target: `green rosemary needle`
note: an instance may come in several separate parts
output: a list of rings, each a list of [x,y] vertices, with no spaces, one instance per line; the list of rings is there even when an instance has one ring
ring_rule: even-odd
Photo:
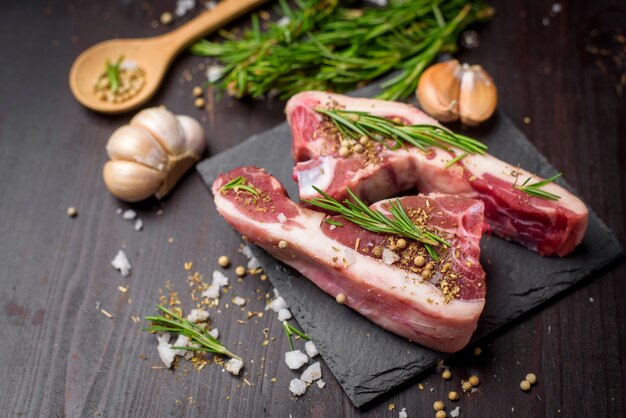
[[[339,222],[329,218],[325,218],[327,219],[324,219],[324,222],[328,223],[328,224],[340,227],[344,226],[343,225],[343,224]]]
[[[456,147],[470,154],[485,154],[487,146],[472,138],[449,131],[443,128],[431,125],[404,125],[398,122],[364,112],[349,111],[336,109],[315,108],[317,112],[328,117],[337,129],[344,137],[356,139],[366,136],[390,148],[395,149],[408,143],[422,150],[426,150],[430,147],[435,146],[448,151],[452,147]],[[394,140],[396,144],[391,148],[387,142],[388,138]]]
[[[292,351],[294,351],[294,347],[291,338],[291,336],[295,334],[308,341],[310,340],[310,337],[305,334],[290,324],[285,320],[282,323],[286,336],[287,336],[289,345]]]
[[[369,231],[379,233],[386,233],[403,236],[423,243],[431,258],[438,260],[437,252],[431,247],[441,245],[448,247],[449,243],[440,237],[414,224],[404,209],[399,199],[390,202],[390,212],[394,219],[389,218],[378,210],[372,210],[347,187],[347,191],[352,201],[347,199],[342,204],[320,189],[315,186],[311,186],[323,197],[305,200],[305,202],[315,206],[341,215],[347,220]]]
[[[119,88],[120,84],[120,78],[119,76],[120,66],[124,59],[124,56],[120,56],[115,63],[111,63],[110,60],[107,60],[106,65],[106,73],[111,91],[115,94]]]
[[[446,163],[445,168],[448,168],[453,165],[457,162],[464,158],[469,154],[465,153],[462,153],[452,159]]]
[[[562,173],[558,173],[553,176],[549,178],[532,184],[528,184],[531,179],[531,176],[523,182],[521,186],[514,186],[514,188],[523,192],[531,196],[554,201],[558,201],[561,197],[555,194],[542,190],[540,188],[554,181],[563,175]]]
[[[247,185],[247,180],[244,176],[240,176],[235,178],[220,188],[220,192],[224,192],[228,190],[233,190],[236,192],[240,191],[245,191],[255,196],[258,196],[260,192],[252,186]]]
[[[228,350],[222,343],[208,333],[205,329],[194,323],[177,315],[177,314],[161,305],[157,305],[157,308],[163,312],[166,316],[146,316],[145,319],[152,322],[150,326],[142,330],[152,332],[169,332],[179,334],[188,337],[202,347],[172,347],[172,349],[181,349],[193,351],[203,351],[223,355],[240,360],[242,359]]]

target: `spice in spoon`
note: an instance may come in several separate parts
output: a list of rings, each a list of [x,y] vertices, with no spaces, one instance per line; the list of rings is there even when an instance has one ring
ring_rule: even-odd
[[[137,95],[146,83],[145,71],[133,62],[124,59],[124,56],[120,56],[113,64],[110,60],[106,61],[104,70],[98,78],[94,87],[94,93],[102,100],[107,102],[118,103],[124,102]]]

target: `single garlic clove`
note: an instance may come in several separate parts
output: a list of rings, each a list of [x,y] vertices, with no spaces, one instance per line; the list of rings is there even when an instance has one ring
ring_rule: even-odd
[[[130,120],[130,125],[140,127],[148,131],[163,147],[170,155],[178,155],[185,152],[185,141],[183,135],[182,129],[175,115],[163,107],[153,107],[141,111]]]
[[[430,66],[422,75],[419,80],[417,91],[417,97],[421,106],[424,111],[438,120],[444,122],[453,121],[459,119],[459,110],[458,101],[461,82],[462,68],[460,64],[457,60],[450,60]]]
[[[185,138],[185,147],[187,151],[199,158],[203,154],[206,147],[206,143],[204,137],[204,131],[199,122],[195,119],[186,115],[177,115],[176,117],[182,129],[184,140]]]
[[[461,122],[466,125],[474,126],[488,119],[494,112],[497,105],[497,90],[495,84],[490,76],[479,66],[479,65],[465,66],[463,73],[459,97],[459,110]]]
[[[165,169],[167,165],[168,157],[160,144],[152,137],[148,131],[136,126],[124,125],[116,130],[112,135],[109,140],[106,147],[109,157],[114,160],[122,160],[135,161],[161,171]]]
[[[143,200],[151,196],[157,192],[163,183],[165,175],[163,173],[138,163],[124,160],[110,160],[105,163],[103,170],[103,175],[105,183],[110,192],[117,197],[125,201],[134,202]]]

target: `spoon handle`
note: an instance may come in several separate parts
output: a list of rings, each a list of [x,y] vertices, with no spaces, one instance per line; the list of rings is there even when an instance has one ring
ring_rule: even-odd
[[[223,26],[228,23],[263,3],[268,0],[223,0],[216,5],[213,9],[208,10],[182,26],[162,36],[161,39],[165,45],[172,49],[175,55],[197,39],[206,35],[218,28]]]

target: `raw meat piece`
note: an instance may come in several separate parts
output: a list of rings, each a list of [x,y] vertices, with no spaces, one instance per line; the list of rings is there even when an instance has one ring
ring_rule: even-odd
[[[452,246],[447,250],[439,246],[439,262],[432,262],[421,243],[406,239],[403,249],[398,237],[367,231],[337,215],[330,218],[343,224],[338,226],[324,222],[327,215],[300,206],[290,200],[281,184],[263,170],[255,167],[240,167],[226,174],[221,174],[212,186],[216,207],[229,224],[255,244],[259,245],[278,259],[296,269],[323,290],[334,297],[341,293],[345,295],[345,304],[385,329],[433,349],[448,352],[458,351],[467,344],[474,330],[485,302],[485,274],[479,263],[479,241],[484,228],[483,203],[477,200],[439,194],[400,197],[402,205],[413,220],[446,239]],[[260,191],[258,197],[247,191],[221,190],[222,186],[240,176],[244,177],[249,185]],[[394,251],[400,259],[391,266],[382,262],[382,249]],[[388,200],[371,205],[387,214]],[[282,222],[278,219],[278,213],[283,213],[287,220]],[[425,258],[415,264],[416,255]]]
[[[346,187],[350,188],[363,200],[371,202],[390,197],[414,187],[425,193],[437,192],[484,200],[485,215],[494,233],[506,239],[516,241],[543,255],[567,255],[581,242],[587,226],[588,210],[581,200],[553,182],[541,189],[561,196],[560,201],[552,201],[530,196],[512,187],[514,183],[521,184],[531,175],[531,183],[542,180],[540,177],[488,155],[469,155],[447,169],[446,165],[455,155],[459,155],[464,151],[456,150],[455,154],[433,146],[427,153],[411,146],[391,151],[378,144],[374,151],[376,159],[372,155],[353,153],[347,157],[339,156],[339,139],[332,126],[323,116],[315,111],[316,107],[337,108],[353,111],[362,111],[390,119],[397,118],[407,124],[440,125],[435,121],[413,106],[401,103],[369,99],[358,99],[340,95],[313,91],[297,94],[288,102],[286,110],[293,137],[294,179],[299,182],[300,199],[308,199],[319,196],[311,186],[315,185],[339,201],[347,198]]]

